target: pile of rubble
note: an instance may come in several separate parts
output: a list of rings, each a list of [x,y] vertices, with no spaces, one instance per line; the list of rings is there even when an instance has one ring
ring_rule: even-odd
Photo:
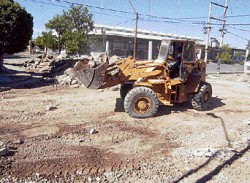
[[[93,54],[92,52],[91,56],[89,56],[85,55],[81,57],[82,59],[75,64],[73,68],[68,68],[63,74],[56,77],[56,80],[59,85],[70,85],[70,86],[75,88],[80,86],[84,86],[77,78],[75,74],[75,70],[77,66],[82,65],[86,65],[91,68],[94,68],[100,65],[103,61],[102,62],[103,55],[99,53],[99,55],[97,54]],[[120,57],[114,56],[113,56],[109,58],[109,63],[111,63],[115,62],[120,59]]]
[[[100,65],[106,57],[105,57],[104,53],[96,52],[91,52],[90,56],[88,55],[82,55],[84,56],[68,59],[70,58],[60,58],[60,56],[56,58],[53,58],[53,56],[45,54],[40,55],[34,59],[26,61],[24,65],[29,72],[32,72],[40,74],[45,77],[55,78],[56,81],[58,85],[69,86],[76,88],[75,87],[83,86],[77,79],[75,75],[74,70],[75,66],[80,62],[87,65],[91,68],[94,68]],[[120,57],[114,56],[113,56],[109,58],[109,63],[111,63],[115,62],[120,59]]]
[[[55,74],[56,75],[65,69],[71,66],[71,61],[73,65],[77,60],[73,59],[56,59],[52,57],[54,56],[43,54],[41,56],[40,54],[37,58],[30,60],[26,61],[24,64],[28,71],[37,73],[41,73],[44,76],[50,76]]]
[[[68,86],[69,85],[74,88],[76,88],[82,85],[83,86],[77,79],[75,76],[75,75],[72,68],[68,68],[62,75],[56,76],[56,78],[55,78],[57,82],[57,84],[64,86]]]

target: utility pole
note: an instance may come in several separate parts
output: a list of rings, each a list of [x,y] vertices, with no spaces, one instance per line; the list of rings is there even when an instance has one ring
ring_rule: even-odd
[[[205,48],[205,53],[204,62],[207,62],[208,53],[208,49],[209,45],[208,47],[209,43],[210,35],[211,27],[210,23],[211,23],[212,7],[212,2],[210,2],[209,10],[209,14],[207,26],[207,36]]]
[[[134,45],[134,52],[133,57],[136,58],[136,53],[137,47],[136,49],[137,41],[137,34],[138,24],[138,20],[139,16],[137,12],[136,13],[136,27],[135,32]]]
[[[223,21],[222,27],[221,30],[221,36],[219,48],[219,57],[217,65],[217,74],[220,74],[220,69],[221,59],[221,55],[222,51],[221,49],[223,44],[224,34],[226,19],[226,14],[228,7],[228,0],[225,1],[225,6],[218,5],[224,8]]]
[[[137,11],[135,9],[133,5],[130,0],[128,0],[130,5],[134,11],[134,12],[136,16],[136,26],[135,30],[134,45],[134,50],[133,57],[136,58],[136,46],[137,42],[136,44],[137,40],[137,35],[138,23],[139,15]]]
[[[225,3],[225,5],[221,5],[217,3],[215,3],[211,1],[210,3],[209,10],[209,14],[207,28],[207,36],[205,48],[205,54],[204,61],[207,62],[208,53],[209,43],[211,27],[211,19],[212,19],[223,22],[222,23],[222,28],[220,29],[221,33],[221,36],[219,48],[219,57],[217,65],[217,71],[218,75],[220,72],[221,54],[221,50],[223,43],[225,27],[226,19],[226,14],[228,7],[228,0],[226,0]],[[212,17],[212,5],[218,6],[219,7],[224,8],[224,12],[223,19]]]
[[[245,61],[244,60],[245,63],[244,64],[248,61],[247,58],[249,54],[250,50],[250,40],[248,40],[248,43],[246,48],[246,52]]]

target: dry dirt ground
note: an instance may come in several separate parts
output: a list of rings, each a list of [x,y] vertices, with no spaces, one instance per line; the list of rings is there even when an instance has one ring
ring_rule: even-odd
[[[189,103],[178,105],[171,107],[161,106],[156,117],[147,119],[133,119],[124,112],[122,101],[119,96],[119,91],[101,90],[91,90],[84,88],[57,87],[51,86],[29,89],[16,89],[0,93],[0,141],[5,142],[10,151],[9,155],[0,158],[0,182],[124,182],[246,182],[250,182],[250,154],[249,150],[250,128],[250,83],[238,75],[223,75],[219,77],[211,75],[207,78],[213,87],[213,95],[211,109],[204,112],[196,112]],[[90,129],[96,129],[98,133],[91,134]]]

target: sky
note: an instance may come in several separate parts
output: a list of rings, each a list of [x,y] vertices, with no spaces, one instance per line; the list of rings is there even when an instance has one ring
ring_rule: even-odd
[[[209,8],[210,0],[130,0],[136,10],[139,14],[138,28],[153,31],[197,37],[206,40],[206,34],[204,34],[204,28],[208,20]],[[135,16],[134,11],[129,3],[129,0],[14,0],[28,11],[34,18],[34,38],[41,34],[41,32],[46,30],[44,24],[58,14],[62,14],[63,10],[66,10],[70,8],[70,3],[73,3],[85,5],[93,15],[93,23],[132,28],[135,28]],[[224,44],[228,44],[233,47],[246,48],[247,42],[250,38],[250,0],[228,0],[228,5],[226,23],[226,33],[223,40]],[[212,26],[211,33],[211,37],[215,38],[220,41],[221,32],[220,31],[222,22],[217,20],[211,20]],[[212,17],[223,19],[224,8],[212,5]],[[219,4],[224,5],[226,0],[213,0],[212,2]]]

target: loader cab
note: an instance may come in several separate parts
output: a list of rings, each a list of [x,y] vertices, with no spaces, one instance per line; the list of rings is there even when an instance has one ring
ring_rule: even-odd
[[[192,65],[194,65],[196,61],[196,55],[195,44],[193,41],[181,40],[171,40],[171,41],[168,46],[168,51],[165,58],[166,58],[166,62],[168,65],[169,72],[171,80],[172,79],[178,79],[181,81],[185,82],[188,76],[187,69],[192,67]],[[181,58],[180,63],[178,64],[176,64],[177,57],[180,56],[179,54],[181,54]],[[181,53],[179,51],[180,47],[181,49]],[[171,67],[174,65],[175,63],[175,67]]]
[[[188,41],[184,43],[183,44],[182,61],[180,68],[179,77],[182,82],[186,82],[187,79],[190,73],[191,73],[196,62],[196,54],[195,43],[192,41]]]

